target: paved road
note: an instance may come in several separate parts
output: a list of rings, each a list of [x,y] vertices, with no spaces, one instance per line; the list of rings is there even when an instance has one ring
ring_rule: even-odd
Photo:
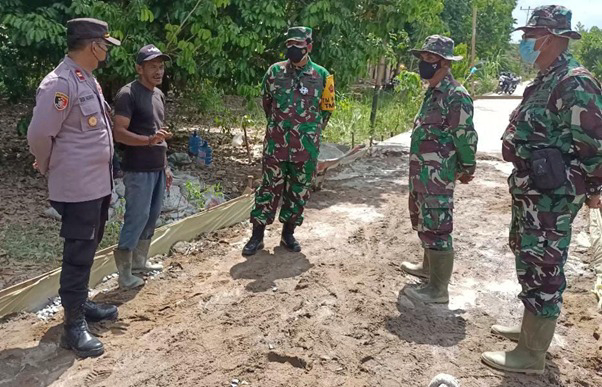
[[[501,137],[508,123],[509,116],[519,103],[520,99],[479,99],[474,102],[475,113],[474,114],[474,121],[475,127],[479,136],[478,151],[488,153],[501,153]],[[409,146],[410,142],[410,132],[405,132],[384,142],[389,145],[396,145]],[[519,86],[514,94],[516,96],[522,95],[527,84],[527,81]]]

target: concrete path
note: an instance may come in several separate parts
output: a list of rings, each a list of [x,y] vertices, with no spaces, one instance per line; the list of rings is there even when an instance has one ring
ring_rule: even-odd
[[[474,122],[479,138],[477,152],[501,154],[501,137],[507,126],[510,115],[520,102],[520,99],[477,99],[474,103]],[[409,131],[393,137],[385,141],[386,145],[409,147],[411,132]],[[520,84],[514,95],[521,96],[528,82]]]

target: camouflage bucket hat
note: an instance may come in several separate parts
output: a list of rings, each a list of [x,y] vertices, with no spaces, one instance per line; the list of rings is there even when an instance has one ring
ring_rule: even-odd
[[[568,9],[562,6],[555,5],[539,6],[534,10],[526,26],[516,28],[515,31],[520,30],[524,31],[531,29],[545,28],[550,32],[555,35],[566,37],[573,39],[581,39],[581,34],[571,29],[572,12]]]
[[[312,28],[306,27],[298,26],[300,27],[293,27],[289,28],[287,34],[286,33],[287,38],[287,42],[292,40],[301,42],[305,42],[305,44],[311,43],[312,39]]]
[[[456,56],[453,54],[454,48],[454,41],[450,38],[443,36],[437,35],[433,35],[426,38],[422,48],[420,49],[413,49],[409,51],[414,55],[420,59],[420,54],[425,53],[430,53],[438,55],[442,57],[447,60],[455,61],[459,61],[464,58],[461,56]]]

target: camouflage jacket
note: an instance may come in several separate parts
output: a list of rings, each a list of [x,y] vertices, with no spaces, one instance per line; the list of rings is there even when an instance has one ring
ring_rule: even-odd
[[[319,149],[321,134],[330,116],[330,112],[321,110],[320,103],[325,84],[329,71],[309,60],[302,69],[294,69],[289,60],[273,64],[269,69],[263,79],[262,86],[263,107],[268,121],[264,143],[264,157],[273,157],[280,161],[302,162],[310,160],[317,160]]]
[[[574,195],[593,194],[599,192],[602,187],[602,98],[600,85],[590,73],[575,60],[571,54],[564,52],[545,73],[540,72],[534,81],[525,90],[521,104],[515,109],[510,118],[510,122],[502,138],[504,159],[513,163],[515,168],[509,179],[510,192],[516,194],[541,195],[532,185],[528,164],[532,150],[551,147],[559,148],[566,157],[567,169],[567,183],[548,194],[559,195]]]
[[[419,112],[415,119],[414,127],[411,138],[409,174],[409,183],[410,191],[439,195],[452,195],[454,190],[456,177],[463,174],[468,175],[474,174],[476,163],[475,157],[478,137],[473,124],[473,102],[465,88],[461,85],[449,74],[436,86],[428,89]]]

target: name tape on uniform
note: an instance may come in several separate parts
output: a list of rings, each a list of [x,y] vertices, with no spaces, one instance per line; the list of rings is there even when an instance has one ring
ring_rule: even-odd
[[[89,94],[91,95],[84,96],[79,98],[81,104],[85,102],[91,100],[95,98],[95,95],[93,94]]]

